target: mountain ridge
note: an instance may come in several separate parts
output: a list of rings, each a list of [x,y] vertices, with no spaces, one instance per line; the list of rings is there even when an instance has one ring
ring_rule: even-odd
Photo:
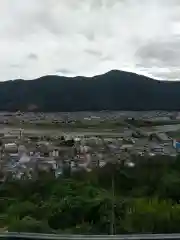
[[[0,111],[15,111],[19,110],[24,111],[29,111],[29,106],[32,105],[36,106],[36,111],[54,112],[59,111],[90,111],[113,110],[140,110],[167,110],[169,111],[180,110],[180,81],[164,81],[158,80],[134,73],[116,70],[112,70],[106,73],[92,77],[85,77],[81,76],[73,77],[69,77],[53,75],[48,75],[32,80],[26,80],[20,79],[3,82],[0,83]]]
[[[145,75],[132,72],[125,71],[113,69],[104,73],[95,75],[90,77],[81,75],[73,76],[67,76],[54,74],[44,75],[41,76],[33,79],[14,79],[8,80],[1,82],[3,83],[11,81],[31,81],[38,80],[44,78],[51,77],[60,78],[77,79],[77,78],[88,79],[92,80],[97,78],[97,77],[109,75],[114,74],[120,74],[124,73],[127,74],[136,75],[141,77],[147,78],[147,80],[161,81],[164,82],[171,82],[167,80],[159,80],[152,77],[149,77]],[[179,81],[173,80],[170,81],[173,82],[180,82],[180,79]]]

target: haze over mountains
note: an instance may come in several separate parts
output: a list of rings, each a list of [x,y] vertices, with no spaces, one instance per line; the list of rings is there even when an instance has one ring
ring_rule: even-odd
[[[15,111],[19,110],[24,111],[47,111],[51,112],[60,111],[87,111],[94,110],[94,111],[109,110],[180,110],[180,82],[176,81],[159,81],[143,76],[128,72],[113,70],[105,74],[96,76],[91,78],[83,77],[77,77],[73,78],[56,76],[45,76],[35,80],[18,80],[3,82],[0,83],[0,111]]]

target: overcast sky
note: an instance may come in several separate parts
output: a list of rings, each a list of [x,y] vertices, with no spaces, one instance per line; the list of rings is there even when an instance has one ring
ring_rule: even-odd
[[[97,74],[103,73],[112,69],[119,69],[137,72],[158,78],[171,79],[180,79],[180,0],[1,0],[0,15],[0,81],[18,78],[30,79],[47,74],[55,74],[71,76],[78,75],[82,75],[91,76]]]

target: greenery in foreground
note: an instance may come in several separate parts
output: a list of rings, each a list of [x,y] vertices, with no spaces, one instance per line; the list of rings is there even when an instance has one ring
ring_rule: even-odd
[[[90,173],[81,172],[70,176],[67,171],[65,176],[57,179],[54,178],[52,173],[47,173],[39,172],[40,175],[39,180],[35,181],[26,180],[22,181],[11,181],[11,179],[1,185],[0,190],[0,228],[6,228],[10,231],[14,231],[54,233],[61,233],[65,234],[69,233],[100,234],[109,234],[110,230],[112,203],[111,181],[113,172],[115,183],[115,226],[116,234],[127,233],[163,233],[180,232],[180,158],[159,157],[153,158],[139,158],[134,160],[138,163],[134,168],[127,168],[126,166],[114,165],[108,165],[102,169],[97,170]]]

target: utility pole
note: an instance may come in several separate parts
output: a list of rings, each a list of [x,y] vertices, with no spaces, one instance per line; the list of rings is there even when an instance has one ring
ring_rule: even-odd
[[[2,168],[2,146],[0,146],[0,171]]]
[[[2,146],[0,146],[0,174],[1,175],[0,178],[2,178],[2,175],[3,175],[3,159],[2,159]],[[1,179],[0,179],[1,180]]]
[[[23,138],[23,130],[24,129],[20,128],[19,133],[19,138],[22,144]]]
[[[115,213],[114,209],[115,211],[114,207],[115,193],[115,186],[114,171],[114,165],[113,167],[111,183],[112,184],[111,188],[112,187],[111,191],[112,189],[112,193],[111,208],[111,218],[110,233],[111,235],[115,235]]]

